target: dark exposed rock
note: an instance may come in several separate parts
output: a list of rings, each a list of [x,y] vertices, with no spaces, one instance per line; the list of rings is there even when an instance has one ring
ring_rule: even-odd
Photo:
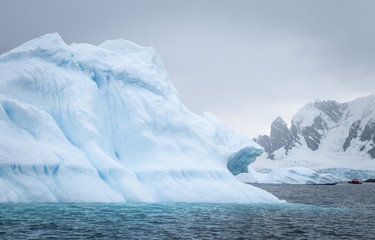
[[[295,138],[292,133],[288,128],[287,125],[281,117],[278,117],[271,125],[271,129],[270,136],[264,135],[259,136],[256,140],[257,143],[263,147],[265,151],[269,154],[269,158],[273,159],[272,154],[275,151],[283,147],[287,150],[288,149],[290,149],[293,145]]]
[[[272,145],[272,141],[270,137],[266,135],[263,135],[259,136],[256,140],[256,142],[264,148],[265,152],[270,153],[271,153],[275,150],[274,149]]]
[[[291,130],[291,133],[294,139],[297,139],[298,137],[298,129],[297,128],[293,123],[290,130]]]
[[[314,120],[312,127],[317,130],[326,130],[328,129],[328,125],[323,119],[321,116],[317,116]]]
[[[375,146],[372,147],[374,148],[372,148],[367,152],[371,157],[373,160],[375,157]]]
[[[281,117],[278,117],[271,125],[271,131],[270,135],[274,151],[281,148],[282,147],[286,147],[284,148],[288,149],[292,146],[294,139],[294,138],[291,132],[288,128],[287,125]]]
[[[355,121],[351,126],[349,130],[349,134],[344,143],[343,148],[345,152],[346,150],[350,145],[351,140],[357,137],[358,136],[358,132],[360,125],[361,121],[359,120],[357,121]]]
[[[320,144],[320,141],[322,137],[322,134],[318,132],[320,130],[325,131],[323,130],[328,130],[328,126],[326,122],[323,120],[321,116],[317,116],[314,120],[312,125],[310,126],[304,127],[301,131],[301,133],[305,140],[309,148],[314,151],[318,149]]]
[[[319,147],[321,135],[312,127],[309,126],[304,128],[303,127],[302,134],[303,135],[308,147],[314,151]]]
[[[361,141],[368,141],[372,139],[375,134],[375,121],[372,119],[370,119],[366,125],[364,129],[360,138]]]
[[[332,121],[337,122],[340,120],[343,115],[344,110],[347,108],[347,104],[344,104],[338,103],[335,101],[327,100],[329,101],[318,101],[314,103],[314,106],[326,114]]]
[[[359,120],[353,123],[349,131],[349,134],[344,143],[343,147],[344,151],[350,146],[350,142],[354,139],[358,137],[359,137],[362,142],[369,142],[372,146],[372,148],[366,152],[372,157],[370,158],[375,158],[375,145],[374,147],[375,141],[375,121],[374,119],[370,119],[367,123],[360,136],[359,136],[359,132],[361,121]],[[365,144],[358,150],[362,151],[366,148],[366,144]]]

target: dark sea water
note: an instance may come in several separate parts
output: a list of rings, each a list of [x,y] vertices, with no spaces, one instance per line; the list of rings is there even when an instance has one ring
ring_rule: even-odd
[[[257,186],[271,192],[280,198],[291,202],[286,204],[197,204],[179,203],[157,204],[41,204],[0,204],[0,239],[375,239],[375,183],[369,183],[360,185],[340,184],[333,186],[303,185],[275,185],[257,184]]]

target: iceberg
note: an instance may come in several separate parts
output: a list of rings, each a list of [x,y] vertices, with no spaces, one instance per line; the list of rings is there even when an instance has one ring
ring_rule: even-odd
[[[325,169],[321,169],[317,171],[320,174],[329,174],[333,176],[341,181],[349,181],[355,179],[361,180],[365,180],[375,178],[375,170],[360,170],[356,169],[340,168],[329,168]]]
[[[278,184],[313,184],[315,185],[334,184],[338,182],[338,178],[337,178],[329,173],[319,173],[312,170],[308,168],[302,167],[279,168],[267,169],[262,169],[261,171],[257,171],[250,167],[247,173],[242,173],[235,176],[240,181],[247,183],[255,183]]]
[[[265,202],[280,202],[276,197],[265,191],[237,181],[227,168],[229,158],[242,151],[251,161],[262,152],[259,145],[227,128],[224,123],[208,112],[202,117],[190,112],[181,102],[177,91],[170,81],[159,56],[152,47],[143,47],[129,41],[121,40],[106,41],[98,46],[87,44],[66,44],[56,32],[36,38],[0,56],[0,202],[238,202],[242,203]]]

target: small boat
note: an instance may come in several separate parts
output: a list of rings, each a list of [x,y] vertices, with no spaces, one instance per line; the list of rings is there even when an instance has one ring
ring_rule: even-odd
[[[363,184],[358,180],[350,180],[352,181],[348,181],[348,183],[353,184]]]

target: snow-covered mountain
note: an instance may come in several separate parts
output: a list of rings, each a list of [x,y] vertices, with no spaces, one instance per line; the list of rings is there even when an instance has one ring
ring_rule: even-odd
[[[139,46],[134,43],[123,40],[107,41],[98,46],[87,44],[65,44],[58,34],[48,34],[24,44],[0,56],[0,202],[25,202],[29,201],[56,202],[111,202],[134,201],[160,202],[164,201],[201,202],[279,202],[276,197],[260,189],[241,183],[234,178],[228,168],[233,172],[241,172],[244,164],[249,164],[262,152],[261,148],[250,139],[241,136],[228,129],[220,120],[207,113],[203,118],[192,113],[181,103],[177,92],[171,83],[159,57],[153,48]]]
[[[359,98],[347,103],[339,103],[335,101],[317,101],[306,105],[302,108],[293,116],[290,128],[288,128],[287,124],[279,117],[272,123],[271,128],[270,136],[264,135],[254,139],[259,144],[264,147],[266,153],[259,157],[255,163],[250,165],[257,169],[271,169],[277,167],[307,167],[322,173],[331,173],[343,180],[357,176],[364,178],[374,176],[375,171],[375,95],[369,95],[371,96]]]

